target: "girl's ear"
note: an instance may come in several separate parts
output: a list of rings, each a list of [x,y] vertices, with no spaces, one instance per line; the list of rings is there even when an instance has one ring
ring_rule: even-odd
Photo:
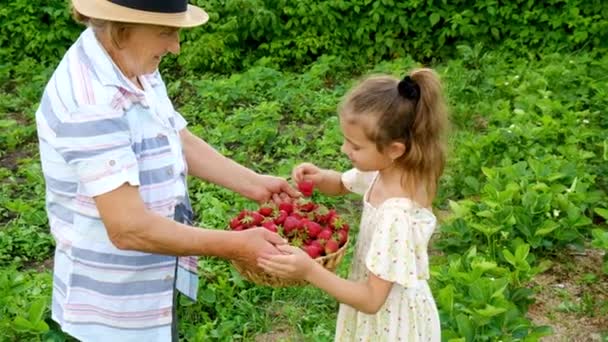
[[[405,143],[397,141],[393,141],[393,142],[389,144],[388,148],[386,149],[387,155],[388,155],[390,159],[395,160],[399,158],[405,153],[406,149]]]

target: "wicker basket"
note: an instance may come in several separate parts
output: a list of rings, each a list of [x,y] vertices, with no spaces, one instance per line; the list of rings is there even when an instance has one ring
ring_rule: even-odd
[[[259,269],[253,270],[245,267],[238,262],[232,261],[232,263],[238,272],[246,279],[256,284],[274,287],[280,287],[303,286],[307,284],[307,282],[303,280],[299,280],[280,278],[265,272]],[[315,261],[323,266],[328,270],[334,273],[346,252],[350,239],[347,239],[344,245],[336,252],[328,255],[316,258]]]

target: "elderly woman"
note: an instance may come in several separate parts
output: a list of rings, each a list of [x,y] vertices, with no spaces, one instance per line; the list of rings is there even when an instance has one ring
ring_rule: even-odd
[[[184,119],[173,107],[157,69],[164,54],[180,52],[179,29],[204,24],[209,17],[202,9],[188,4],[186,0],[73,0],[75,18],[89,26],[64,56],[45,89],[36,117],[43,171],[46,182],[47,210],[52,233],[56,241],[52,303],[52,316],[67,333],[83,341],[177,341],[175,298],[178,291],[195,301],[197,291],[196,258],[190,256],[205,255],[238,260],[255,266],[257,256],[277,252],[275,245],[285,243],[279,236],[263,229],[234,232],[191,227],[191,213],[186,184],[187,174],[218,184],[258,202],[299,195],[284,179],[258,174],[221,155],[205,142],[189,132]]]

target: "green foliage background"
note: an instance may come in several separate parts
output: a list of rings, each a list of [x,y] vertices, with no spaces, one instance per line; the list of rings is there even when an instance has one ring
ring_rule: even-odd
[[[552,332],[550,328],[534,326],[527,314],[536,292],[527,284],[548,268],[554,257],[569,249],[599,248],[608,251],[608,199],[608,56],[608,2],[600,0],[500,1],[284,0],[194,0],[211,14],[209,25],[182,32],[182,54],[165,58],[161,70],[175,105],[190,122],[189,128],[226,155],[260,172],[286,176],[297,162],[315,160],[320,166],[342,170],[350,166],[338,150],[342,139],[334,110],[342,95],[364,74],[382,72],[400,76],[413,67],[427,65],[437,69],[445,83],[453,125],[449,160],[434,207],[446,215],[432,245],[432,287],[441,315],[444,341],[536,341]],[[54,66],[84,27],[71,21],[66,0],[24,1],[0,1],[0,243],[0,341],[69,341],[49,317],[52,276],[47,267],[54,247],[44,209],[44,184],[38,158],[34,112]],[[203,258],[200,263],[201,279],[199,302],[180,303],[180,330],[185,341],[252,340],[267,332],[285,332],[296,340],[325,341],[333,339],[337,302],[315,288],[275,289],[247,284],[226,261]],[[256,206],[232,192],[195,180],[189,186],[200,226],[222,229],[240,208]],[[336,207],[356,226],[360,209],[357,196],[342,199],[317,197],[318,201]],[[608,315],[608,301],[596,300],[589,310],[596,315]],[[608,283],[608,255],[593,277]],[[346,277],[352,249],[337,272]]]

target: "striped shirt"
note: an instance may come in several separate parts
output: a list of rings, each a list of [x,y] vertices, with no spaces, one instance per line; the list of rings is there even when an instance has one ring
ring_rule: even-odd
[[[137,186],[147,209],[168,218],[173,218],[176,204],[188,204],[186,180],[187,169],[178,132],[186,127],[185,119],[174,110],[159,72],[139,77],[144,90],[138,88],[122,74],[89,28],[85,30],[65,55],[46,86],[36,117],[41,162],[46,184],[46,206],[52,235],[56,241],[52,301],[52,318],[59,323],[64,331],[83,341],[170,341],[174,288],[195,300],[198,283],[196,257],[176,257],[117,249],[110,241],[93,198],[115,189],[125,183]]]

